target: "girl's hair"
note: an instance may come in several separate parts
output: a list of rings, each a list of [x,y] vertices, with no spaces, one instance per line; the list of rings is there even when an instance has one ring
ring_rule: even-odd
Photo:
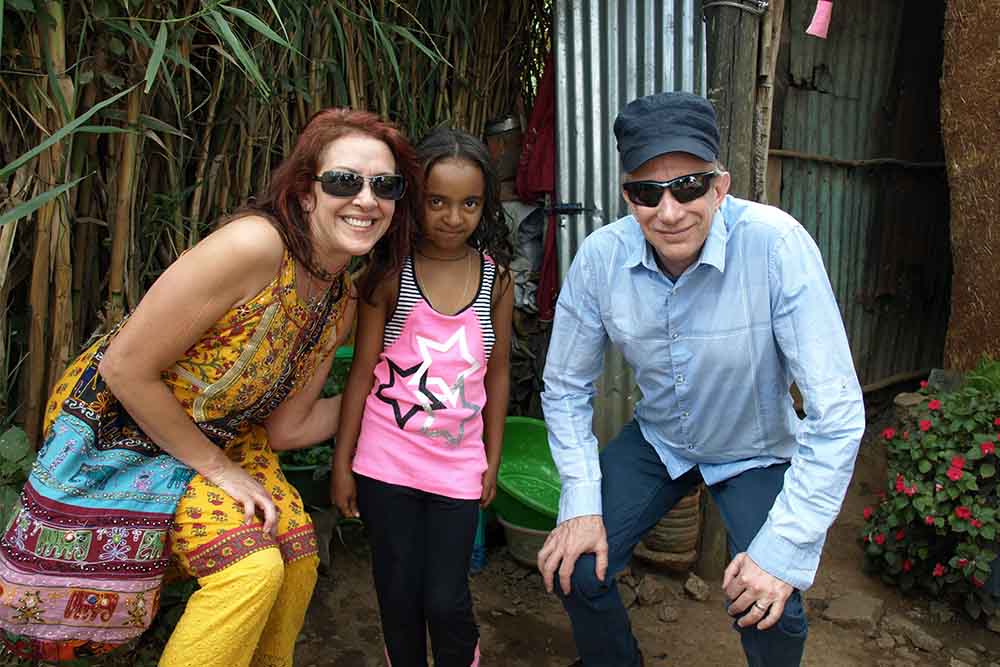
[[[468,241],[471,246],[491,256],[498,266],[508,269],[512,258],[512,247],[505,213],[500,202],[499,179],[487,148],[479,139],[463,131],[445,127],[440,127],[431,131],[417,146],[417,157],[423,167],[423,175],[425,180],[435,165],[442,160],[453,159],[466,160],[479,167],[484,177],[484,197],[481,220]]]
[[[342,108],[328,108],[314,114],[298,137],[294,149],[273,172],[266,193],[245,213],[256,212],[265,214],[277,229],[290,252],[310,273],[319,278],[330,278],[315,256],[315,248],[301,203],[302,196],[311,194],[323,152],[331,142],[349,135],[365,135],[381,141],[387,145],[394,156],[397,172],[406,177],[407,189],[403,198],[396,202],[394,214],[389,228],[369,254],[367,272],[360,283],[361,295],[368,301],[380,279],[398,270],[410,250],[416,231],[416,217],[422,183],[421,175],[413,147],[395,125],[382,119],[373,113]]]

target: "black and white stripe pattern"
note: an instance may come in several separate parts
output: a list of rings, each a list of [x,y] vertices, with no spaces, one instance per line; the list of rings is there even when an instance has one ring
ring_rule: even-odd
[[[409,315],[418,302],[425,299],[415,279],[412,256],[406,258],[400,275],[400,282],[395,309],[385,326],[383,340],[383,349],[387,349],[399,339]],[[482,333],[485,356],[488,362],[495,343],[495,335],[492,323],[492,298],[497,268],[493,262],[485,260],[480,253],[481,273],[481,282],[475,299],[471,305],[477,315]]]

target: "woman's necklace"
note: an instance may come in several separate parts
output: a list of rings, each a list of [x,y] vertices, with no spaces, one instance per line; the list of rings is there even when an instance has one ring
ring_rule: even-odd
[[[302,267],[298,267],[299,276],[303,279],[297,282],[304,288],[300,292],[300,296],[305,303],[311,308],[315,307],[322,299],[330,285],[325,289],[315,287],[315,279],[310,272]],[[314,290],[318,293],[313,294]]]

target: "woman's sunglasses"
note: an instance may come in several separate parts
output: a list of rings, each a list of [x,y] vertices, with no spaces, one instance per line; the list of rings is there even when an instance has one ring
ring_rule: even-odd
[[[712,178],[720,173],[714,170],[705,172],[684,175],[665,181],[644,180],[625,182],[622,187],[628,198],[635,205],[645,207],[658,207],[665,190],[669,190],[676,201],[681,204],[688,203],[704,195],[709,189]]]
[[[365,181],[369,182],[373,194],[380,199],[396,201],[403,197],[406,189],[406,182],[404,176],[397,174],[379,175],[367,178],[353,172],[341,171],[327,171],[313,179],[320,182],[322,190],[327,194],[334,197],[353,197],[362,191]]]

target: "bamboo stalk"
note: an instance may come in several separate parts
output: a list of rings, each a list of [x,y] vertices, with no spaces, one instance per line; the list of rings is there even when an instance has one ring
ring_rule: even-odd
[[[198,240],[202,212],[201,205],[205,184],[204,180],[208,163],[217,105],[224,87],[225,59],[219,59],[219,72],[213,85],[211,97],[209,103],[208,114],[202,139],[202,152],[197,164],[194,188],[188,217],[189,223],[189,232],[186,247],[193,247]]]
[[[126,127],[134,130],[123,135],[118,163],[112,239],[110,274],[108,289],[109,295],[106,322],[111,327],[120,320],[124,314],[124,290],[127,259],[127,250],[130,245],[131,229],[131,216],[134,204],[134,180],[138,137],[137,133],[141,106],[142,90],[137,88],[128,95]]]
[[[84,285],[89,289],[93,288],[92,282],[83,280],[87,270],[95,236],[93,224],[76,225],[73,231],[73,259],[72,294],[74,330],[74,341],[80,341],[83,337],[84,302],[88,301],[84,295]],[[74,176],[80,175],[87,166],[98,164],[98,135],[92,133],[78,137],[78,147],[74,154],[74,165],[79,160],[79,166],[74,166]],[[93,78],[83,89],[81,106],[83,110],[91,108],[97,100],[99,75],[106,66],[105,50],[99,46],[95,53]],[[77,205],[71,208],[83,217],[95,217],[94,186],[97,178],[91,177],[84,180],[78,190]]]
[[[44,394],[48,392],[69,362],[74,340],[72,302],[71,298],[73,269],[70,248],[70,230],[67,210],[63,198],[51,202],[52,247],[49,252],[53,261],[52,270],[53,289],[50,336],[51,340]],[[42,32],[43,38],[41,44],[48,54],[51,66],[56,76],[55,84],[59,89],[58,93],[69,107],[68,111],[73,114],[74,93],[73,84],[66,72],[65,39],[65,19],[61,1],[50,1],[45,4],[45,10],[49,18],[48,29]],[[63,155],[59,152],[53,152],[51,167],[56,180],[62,180],[65,170]],[[52,128],[64,126],[68,119],[63,117],[61,105],[57,105],[49,112]]]
[[[11,268],[10,261],[18,229],[18,221],[16,220],[0,228],[0,304],[7,304],[9,295],[14,286],[10,273]],[[7,327],[8,307],[0,307],[0,414],[7,415],[9,409],[7,400],[10,390],[8,385],[10,368],[10,361],[8,357],[7,340]],[[19,204],[19,193],[26,190],[30,178],[28,167],[23,167],[15,171],[12,187],[11,206]]]

